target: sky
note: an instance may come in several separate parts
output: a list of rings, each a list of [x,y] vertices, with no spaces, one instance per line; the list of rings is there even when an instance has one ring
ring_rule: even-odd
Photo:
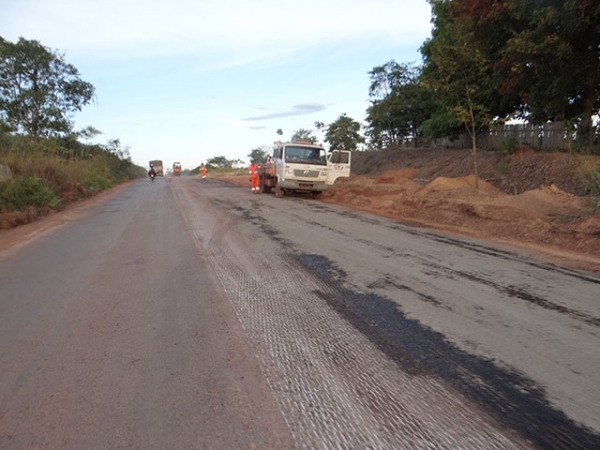
[[[431,34],[431,9],[426,0],[304,0],[298,3],[279,0],[101,0],[0,0],[0,36],[14,43],[21,37],[35,41],[63,55],[65,60],[77,68],[81,78],[95,86],[95,100],[73,116],[76,131],[91,126],[103,133],[86,142],[104,144],[117,138],[136,164],[147,167],[150,160],[161,159],[167,167],[179,161],[185,169],[192,169],[211,158],[221,156],[247,164],[250,152],[257,148],[271,148],[274,140],[289,140],[298,129],[312,130],[320,143],[324,141],[323,133],[315,130],[315,122],[331,123],[344,114],[363,124],[369,104],[370,70],[389,61],[421,64],[420,47]]]

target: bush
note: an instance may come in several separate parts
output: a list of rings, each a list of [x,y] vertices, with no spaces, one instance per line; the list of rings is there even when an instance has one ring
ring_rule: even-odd
[[[0,212],[23,211],[27,210],[31,206],[38,208],[45,208],[58,209],[60,206],[60,201],[53,190],[40,178],[36,176],[26,176],[8,180],[0,184]]]
[[[33,198],[31,205],[32,207],[57,205],[55,201],[66,202],[96,194],[126,180],[137,178],[145,174],[145,170],[134,165],[129,158],[124,159],[99,145],[88,145],[77,143],[77,150],[69,149],[61,139],[45,139],[35,143],[23,136],[0,133],[0,164],[8,166],[14,178],[12,182],[2,187],[4,194],[0,207],[5,211],[23,211],[25,198]],[[32,188],[37,194],[32,196]],[[54,199],[48,195],[51,191]],[[29,194],[23,193],[29,189]]]
[[[90,172],[82,184],[87,194],[94,194],[99,192],[110,188],[113,184],[111,180],[99,173]]]
[[[518,140],[516,136],[512,135],[508,138],[503,140],[501,144],[501,147],[504,154],[509,155],[514,154],[519,146],[520,145]]]

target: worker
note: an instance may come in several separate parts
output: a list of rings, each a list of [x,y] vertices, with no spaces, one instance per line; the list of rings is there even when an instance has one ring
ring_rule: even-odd
[[[260,185],[258,172],[259,166],[255,161],[256,160],[252,160],[249,169],[249,173],[251,185],[252,193],[259,194],[260,192]]]
[[[207,171],[206,167],[204,163],[202,163],[200,167],[200,171],[201,179],[206,179],[207,175]]]

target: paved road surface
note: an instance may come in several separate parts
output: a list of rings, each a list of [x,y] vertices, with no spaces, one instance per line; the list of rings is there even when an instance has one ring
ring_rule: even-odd
[[[453,449],[600,448],[600,279],[594,275],[568,270],[481,242],[450,237],[300,197],[277,199],[272,195],[252,195],[248,189],[213,180],[177,176],[172,183],[139,181],[126,187],[102,203],[87,208],[85,215],[0,254],[0,448],[312,448]]]

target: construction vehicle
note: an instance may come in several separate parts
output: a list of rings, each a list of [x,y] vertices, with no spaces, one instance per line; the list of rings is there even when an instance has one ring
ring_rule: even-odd
[[[182,167],[180,163],[178,162],[174,162],[173,165],[173,175],[176,176],[180,176],[182,171]]]
[[[149,165],[153,167],[155,171],[157,176],[164,176],[163,168],[163,164],[162,160],[153,160],[149,162]]]
[[[261,193],[268,193],[275,189],[275,195],[280,198],[289,193],[302,192],[312,194],[313,197],[317,197],[340,177],[350,177],[351,151],[335,150],[328,154],[322,146],[305,140],[296,140],[288,143],[276,142],[274,148],[272,157],[268,157],[266,163],[261,163],[258,172]]]

